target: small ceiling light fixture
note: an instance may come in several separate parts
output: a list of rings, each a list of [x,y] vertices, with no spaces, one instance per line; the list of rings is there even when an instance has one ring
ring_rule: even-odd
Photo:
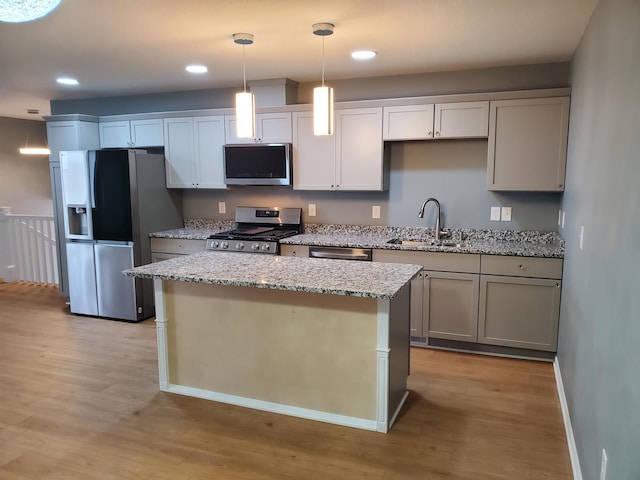
[[[330,23],[317,23],[312,25],[314,35],[322,36],[322,86],[314,88],[313,106],[314,114],[314,135],[333,135],[334,114],[333,107],[333,88],[326,87],[324,82],[325,72],[325,58],[324,38],[333,34],[334,25]]]
[[[197,74],[201,74],[206,73],[208,72],[208,68],[206,66],[202,65],[189,65],[185,67],[185,70],[190,73]]]
[[[66,77],[61,77],[56,79],[57,83],[64,85],[73,86],[79,85],[79,83],[77,79]]]
[[[56,8],[60,4],[61,0],[0,0],[0,21],[5,22],[14,23],[29,22],[44,17]]]
[[[373,58],[378,54],[374,51],[370,50],[359,50],[351,52],[351,57],[356,60],[368,60]]]
[[[237,33],[233,35],[234,43],[242,45],[243,53],[243,92],[236,93],[236,118],[237,130],[236,134],[238,138],[255,138],[255,101],[253,93],[247,92],[246,83],[246,73],[245,50],[245,46],[253,44],[254,35],[247,33]]]

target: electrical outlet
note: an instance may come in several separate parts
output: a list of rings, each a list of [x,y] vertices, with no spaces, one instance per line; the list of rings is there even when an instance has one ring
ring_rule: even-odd
[[[501,221],[511,221],[512,217],[512,207],[502,207],[501,216]]]
[[[580,250],[583,250],[584,231],[584,226],[582,226],[580,227],[579,240],[579,246]]]
[[[562,219],[562,215],[563,213],[561,209],[560,208],[558,215],[558,226],[561,226]]]
[[[226,212],[226,203],[224,202],[218,202],[218,210],[220,214],[225,214]]]
[[[380,206],[375,205],[373,206],[372,207],[372,218],[375,219],[379,219],[381,214]]]
[[[491,207],[491,213],[490,220],[493,221],[500,221],[500,207]]]
[[[565,212],[562,212],[562,217],[561,228],[563,228],[564,230],[565,224]]]
[[[308,204],[308,215],[309,217],[313,217],[316,216],[316,204]]]
[[[600,480],[606,480],[606,475],[608,459],[607,454],[605,449],[602,449],[601,463],[600,476]]]

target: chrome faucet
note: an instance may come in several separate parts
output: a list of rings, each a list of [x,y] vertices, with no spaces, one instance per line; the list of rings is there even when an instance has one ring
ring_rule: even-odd
[[[440,202],[435,198],[431,197],[424,201],[418,213],[419,218],[424,218],[424,211],[427,204],[431,201],[435,203],[437,210],[436,214],[435,231],[435,240],[439,242],[441,235],[440,225],[441,221],[441,215]]]

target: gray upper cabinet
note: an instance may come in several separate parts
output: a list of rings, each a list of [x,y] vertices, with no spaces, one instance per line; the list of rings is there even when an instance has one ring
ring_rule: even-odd
[[[164,146],[164,140],[163,123],[162,119],[151,119],[147,120],[143,120],[101,121],[99,125],[100,143],[101,148],[122,148],[141,147]]]
[[[488,134],[489,108],[489,101],[481,101],[477,102],[458,102],[434,104],[422,104],[384,107],[383,140],[423,140],[457,138],[486,138]]]
[[[570,97],[554,97],[513,100],[490,101],[490,108],[488,151],[488,190],[499,191],[564,191]]]

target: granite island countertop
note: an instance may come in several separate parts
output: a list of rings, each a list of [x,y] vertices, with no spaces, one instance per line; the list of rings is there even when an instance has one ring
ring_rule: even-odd
[[[392,299],[406,283],[413,279],[422,269],[421,265],[368,262],[347,262],[339,260],[302,258],[242,253],[231,253],[204,251],[138,267],[122,272],[127,276],[145,278],[235,286],[260,288],[385,299]]]

